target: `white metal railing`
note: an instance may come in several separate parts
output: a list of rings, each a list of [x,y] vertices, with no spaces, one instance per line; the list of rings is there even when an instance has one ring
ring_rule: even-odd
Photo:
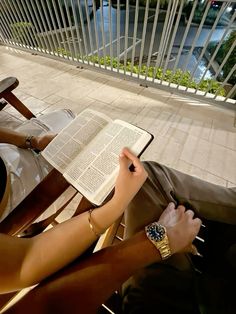
[[[94,67],[111,71],[115,74],[124,75],[139,80],[143,83],[156,85],[169,90],[174,89],[182,93],[191,93],[191,96],[207,98],[213,102],[236,103],[236,64],[236,0],[228,1],[190,0],[64,0],[0,0],[0,43],[24,49],[73,62],[85,63]]]

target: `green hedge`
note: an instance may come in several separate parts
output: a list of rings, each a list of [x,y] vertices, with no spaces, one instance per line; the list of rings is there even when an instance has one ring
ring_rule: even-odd
[[[208,91],[208,92],[222,96],[226,95],[224,88],[221,87],[219,82],[215,80],[209,79],[202,80],[198,83],[191,77],[191,73],[188,71],[182,71],[181,69],[177,69],[174,73],[172,70],[166,70],[164,73],[162,68],[156,68],[152,66],[147,67],[145,64],[140,67],[137,65],[132,66],[131,62],[127,60],[126,67],[123,63],[119,62],[117,58],[112,58],[109,56],[104,57],[100,57],[97,55],[93,56],[84,56],[83,60],[88,62],[97,64],[104,65],[129,72],[142,75],[146,75],[152,79],[155,75],[155,79],[162,80],[171,83],[177,84],[191,88],[198,89],[202,91]],[[64,49],[58,49],[56,52],[62,55],[71,56],[70,52],[69,52]],[[81,56],[78,56],[78,59],[82,59]]]
[[[181,69],[177,69],[174,73],[172,70],[166,70],[164,73],[162,68],[156,68],[152,66],[147,67],[146,65],[142,65],[139,69],[139,66],[135,65],[132,67],[131,62],[127,62],[126,66],[115,58],[112,58],[108,56],[104,57],[100,57],[96,56],[84,57],[84,60],[94,63],[109,66],[137,74],[146,76],[146,72],[148,77],[157,79],[172,83],[178,84],[186,87],[198,89],[202,91],[207,91],[214,94],[217,93],[217,95],[224,96],[226,95],[224,88],[221,87],[219,82],[211,79],[207,79],[200,81],[200,83],[196,82],[192,77],[191,79],[191,73],[188,71],[182,71]]]

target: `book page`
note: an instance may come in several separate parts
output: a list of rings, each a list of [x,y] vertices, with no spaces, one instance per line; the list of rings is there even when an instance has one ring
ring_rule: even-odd
[[[96,138],[92,140],[86,148],[82,151],[71,165],[66,171],[64,175],[67,180],[73,185],[88,199],[93,203],[97,205],[101,204],[112,190],[119,170],[119,154],[124,147],[128,147],[134,153],[138,155],[152,138],[152,135],[147,132],[146,131],[120,120],[115,120],[114,122],[107,125]]]
[[[68,166],[76,157],[91,140],[112,120],[106,116],[98,112],[88,109],[87,109],[82,112],[65,128],[60,132],[46,148],[42,153],[42,156],[59,171],[63,173]]]

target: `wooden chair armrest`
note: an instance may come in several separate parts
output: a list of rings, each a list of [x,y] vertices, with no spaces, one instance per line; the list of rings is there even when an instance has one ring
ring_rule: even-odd
[[[116,236],[117,234],[118,229],[121,223],[123,216],[123,215],[117,219],[106,231],[99,239],[95,247],[94,252],[98,251],[104,248],[113,244]]]
[[[4,97],[2,95],[3,93],[7,93],[12,91],[14,89],[19,85],[19,80],[18,82],[17,78],[13,77],[9,77],[0,81],[0,98]]]
[[[0,112],[7,104],[7,102],[3,99],[1,99],[0,102]]]
[[[68,188],[69,184],[59,172],[54,168],[35,188],[14,210],[0,223],[0,233],[8,234],[13,236],[18,234],[22,232],[52,204],[64,191]]]
[[[14,77],[9,77],[1,81],[0,82],[0,99],[3,98],[10,104],[27,119],[31,119],[32,118],[36,116],[12,93],[12,90],[16,88],[19,84],[19,81]]]

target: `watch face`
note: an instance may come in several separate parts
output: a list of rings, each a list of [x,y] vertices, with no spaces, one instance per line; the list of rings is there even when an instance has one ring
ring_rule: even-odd
[[[150,224],[147,229],[147,233],[148,233],[150,239],[157,242],[162,241],[165,235],[165,228],[161,225],[155,222],[151,224]]]

